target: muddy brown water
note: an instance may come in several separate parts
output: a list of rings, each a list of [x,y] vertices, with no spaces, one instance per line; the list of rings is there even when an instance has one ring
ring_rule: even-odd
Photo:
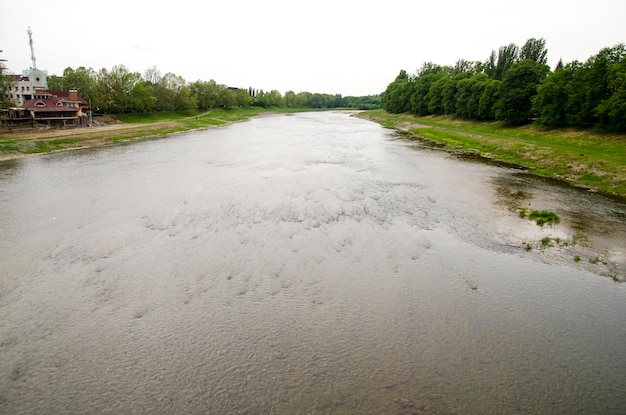
[[[324,112],[260,118],[220,128],[127,145],[47,155],[0,163],[0,413],[7,414],[436,414],[626,414],[626,284],[613,282],[613,277],[626,279],[626,206],[608,198],[531,177],[518,170],[464,160],[396,138],[393,132],[345,113]],[[561,224],[542,228],[518,216],[517,207],[552,210],[561,217]],[[549,237],[555,247],[542,246],[541,239]]]

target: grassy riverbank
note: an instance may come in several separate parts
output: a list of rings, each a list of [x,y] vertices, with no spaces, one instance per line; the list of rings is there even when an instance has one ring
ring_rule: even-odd
[[[407,114],[391,114],[381,110],[361,112],[358,116],[377,122],[386,127],[399,130],[409,138],[427,140],[441,145],[445,150],[466,154],[473,154],[488,158],[521,166],[538,175],[563,180],[577,186],[607,193],[626,199],[626,135],[616,135],[602,134],[590,131],[567,129],[547,129],[532,125],[514,128],[504,127],[500,122],[481,122],[461,120],[450,116],[437,116],[417,117]]]
[[[217,109],[207,112],[201,112],[144,114],[124,114],[113,117],[96,117],[97,125],[83,128],[49,129],[13,131],[0,131],[0,160],[14,159],[27,155],[106,145],[167,135],[174,133],[219,126],[243,120],[266,113],[277,112],[277,110],[269,110],[259,107],[231,109]]]

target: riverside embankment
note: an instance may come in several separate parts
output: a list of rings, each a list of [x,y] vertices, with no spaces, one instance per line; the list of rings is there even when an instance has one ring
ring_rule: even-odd
[[[526,169],[532,174],[566,182],[575,186],[605,193],[626,200],[626,135],[603,133],[585,130],[561,129],[548,129],[530,125],[514,128],[505,127],[499,122],[484,122],[468,121],[446,116],[436,116],[417,117],[407,114],[391,114],[381,110],[361,112],[359,116],[404,133],[406,138],[424,140],[436,144],[447,151],[464,156],[477,156],[522,167]]]

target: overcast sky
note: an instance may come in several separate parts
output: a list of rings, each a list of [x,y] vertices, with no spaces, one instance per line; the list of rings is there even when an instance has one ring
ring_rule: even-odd
[[[561,57],[565,63],[575,60],[584,61],[604,47],[626,42],[626,0],[527,0],[523,2],[509,2],[501,0],[455,0],[409,1],[321,0],[302,2],[293,0],[165,1],[109,0],[105,1],[31,0],[27,2],[3,1],[0,8],[0,55],[11,72],[18,73],[31,66],[27,29],[32,28],[37,67],[60,76],[66,67],[90,67],[96,70],[122,64],[130,70],[142,73],[154,65],[163,73],[172,72],[190,81],[214,79],[219,84],[285,92],[289,90],[348,95],[368,95],[381,93],[402,68],[412,74],[426,61],[452,66],[459,58],[484,61],[493,50],[510,43],[521,45],[529,38],[546,38],[549,64],[552,68]]]

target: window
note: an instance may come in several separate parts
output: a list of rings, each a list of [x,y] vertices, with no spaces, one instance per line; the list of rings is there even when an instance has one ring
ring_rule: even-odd
[[[45,107],[46,105],[45,103],[41,101],[37,101],[34,105],[40,107]]]

